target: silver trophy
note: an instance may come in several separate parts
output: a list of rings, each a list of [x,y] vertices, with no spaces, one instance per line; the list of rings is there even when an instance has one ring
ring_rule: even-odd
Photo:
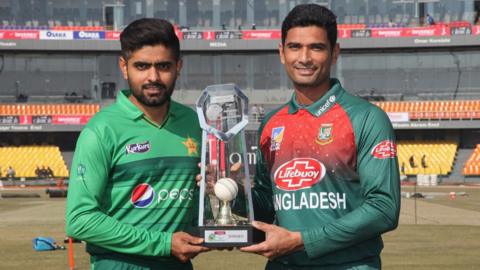
[[[248,99],[235,84],[209,85],[202,93],[197,101],[196,108],[202,130],[201,174],[202,178],[200,185],[199,217],[198,222],[200,234],[205,240],[205,246],[216,247],[246,246],[252,243],[252,237],[253,206],[252,202],[250,177],[248,169],[245,135],[243,130],[248,122]]]

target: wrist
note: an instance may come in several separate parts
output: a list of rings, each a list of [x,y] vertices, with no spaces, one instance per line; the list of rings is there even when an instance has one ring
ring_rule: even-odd
[[[299,251],[304,250],[304,243],[300,232],[292,232],[292,235],[294,243],[294,251]]]

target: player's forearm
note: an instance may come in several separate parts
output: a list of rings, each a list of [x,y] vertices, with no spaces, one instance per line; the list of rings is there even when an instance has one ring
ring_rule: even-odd
[[[126,224],[121,223],[114,219],[100,212],[93,211],[79,212],[73,212],[68,216],[66,225],[67,235],[110,250],[121,253],[151,256],[170,256],[170,251],[172,234],[164,232],[151,232],[144,229],[138,229]]]

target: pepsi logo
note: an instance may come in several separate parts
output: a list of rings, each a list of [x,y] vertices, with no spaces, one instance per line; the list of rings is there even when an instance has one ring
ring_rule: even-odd
[[[326,173],[325,167],[322,163],[315,159],[311,158],[295,158],[285,163],[278,168],[275,172],[274,177],[276,186],[280,189],[288,191],[291,191],[309,188],[321,180],[322,180]]]
[[[371,153],[375,158],[380,159],[394,158],[396,156],[397,150],[396,144],[389,140],[384,140],[378,144],[373,148]]]
[[[154,189],[149,185],[147,184],[138,184],[134,189],[131,196],[131,201],[133,205],[137,208],[143,208],[147,207],[153,202],[155,195]]]

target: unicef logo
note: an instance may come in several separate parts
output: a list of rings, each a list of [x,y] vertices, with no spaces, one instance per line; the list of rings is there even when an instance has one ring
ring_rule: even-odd
[[[137,208],[143,208],[147,207],[154,201],[155,193],[152,187],[148,184],[138,184],[134,189],[131,196],[131,201],[133,205]]]
[[[337,98],[333,95],[334,96],[330,96],[329,99],[330,103],[334,103],[336,99]]]

